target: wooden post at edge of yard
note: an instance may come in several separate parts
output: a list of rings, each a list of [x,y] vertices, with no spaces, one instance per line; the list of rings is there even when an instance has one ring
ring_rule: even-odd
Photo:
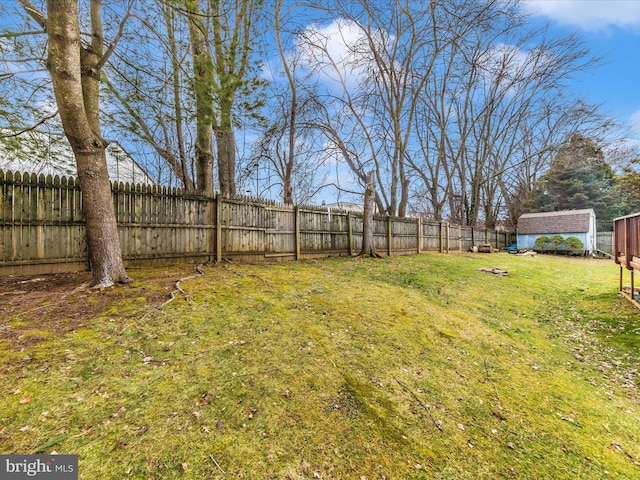
[[[294,208],[295,218],[294,223],[295,221],[295,260],[299,260],[301,256],[301,250],[300,227],[300,208],[297,204]]]
[[[348,232],[347,230],[348,236],[348,255],[351,256],[353,255],[352,245],[353,243],[353,236],[352,219],[352,215],[350,211],[348,211],[347,214],[347,220],[348,226],[347,224]]]
[[[215,217],[216,225],[216,262],[219,263],[222,261],[222,203],[221,194],[215,194],[215,201],[216,219]]]
[[[393,249],[392,244],[393,239],[392,236],[392,223],[391,216],[387,215],[387,251],[389,258],[390,256],[391,258]]]

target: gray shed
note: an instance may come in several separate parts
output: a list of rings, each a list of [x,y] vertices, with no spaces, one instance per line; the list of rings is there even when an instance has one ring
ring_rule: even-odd
[[[549,212],[525,214],[519,217],[517,229],[517,242],[518,248],[533,248],[536,239],[541,236],[561,235],[565,238],[572,236],[579,238],[585,246],[585,253],[593,253],[596,249],[596,217],[593,209],[583,209],[581,210],[573,210]]]

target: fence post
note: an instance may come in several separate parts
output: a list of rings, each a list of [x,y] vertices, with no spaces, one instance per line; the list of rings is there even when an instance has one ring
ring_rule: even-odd
[[[217,193],[215,196],[215,203],[216,219],[215,217],[216,225],[216,262],[219,263],[222,261],[222,207],[221,194]]]
[[[352,216],[351,211],[348,211],[347,214],[348,242],[348,255],[351,256],[353,255],[352,245],[353,243],[353,235],[352,220]]]
[[[462,240],[461,236],[462,232],[461,227],[462,226],[458,225],[458,251],[461,252],[462,252]]]
[[[387,214],[387,244],[388,256],[392,256],[392,225],[391,216]]]
[[[216,249],[216,243],[217,229],[214,233],[210,227],[207,231],[207,252],[210,261],[214,258]],[[212,198],[208,197],[206,201],[207,201],[207,223],[211,226],[215,226],[216,222],[216,201],[215,196]]]
[[[624,268],[622,264],[620,264],[619,267],[620,267],[619,284],[619,292],[623,292],[623,272]]]
[[[446,253],[450,253],[450,226],[449,222],[446,222],[445,227],[446,237]]]
[[[421,220],[418,216],[417,221],[417,254],[421,253],[422,239],[422,227]]]
[[[294,206],[295,218],[295,259],[298,260],[300,259],[300,250],[301,252],[300,245],[300,210],[299,205]]]

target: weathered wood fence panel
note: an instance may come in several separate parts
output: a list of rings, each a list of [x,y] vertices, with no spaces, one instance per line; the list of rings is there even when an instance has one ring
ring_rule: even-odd
[[[303,207],[299,209],[299,234],[300,252],[301,256],[327,256],[324,254],[329,254],[333,256],[348,255],[350,246],[349,243],[349,228],[348,224],[350,216],[347,212],[336,210],[331,210],[309,207]]]
[[[391,250],[392,254],[397,255],[404,255],[417,253],[418,249],[418,223],[415,218],[396,218],[391,221],[392,226],[390,240],[392,245]]]
[[[128,264],[167,263],[178,260],[194,262],[219,261],[224,258],[248,261],[283,260],[358,254],[361,248],[363,232],[363,221],[361,213],[307,206],[287,206],[253,198],[204,197],[165,187],[133,185],[119,183],[112,185],[114,205],[123,255]],[[73,179],[48,177],[0,171],[2,206],[0,210],[0,273],[32,274],[85,269],[87,256],[81,190]],[[466,251],[474,244],[491,242],[497,249],[511,243],[509,234],[416,219],[374,216],[374,246],[381,255],[403,255],[426,251]]]
[[[613,255],[616,263],[630,270],[640,271],[640,214],[636,214],[614,219],[614,250]]]
[[[132,263],[137,263],[152,260],[179,258],[203,258],[209,256],[209,231],[215,227],[211,225],[209,207],[210,200],[188,195],[178,190],[164,187],[132,185],[119,183],[112,186],[114,204],[119,230],[119,236],[124,258]]]
[[[0,185],[2,192],[2,208],[0,212],[0,254],[0,266],[9,264],[18,267],[25,265],[40,265],[49,263],[49,259],[56,259],[56,264],[70,264],[75,269],[86,264],[86,247],[80,190],[73,179],[40,176],[0,171]]]
[[[608,254],[613,255],[613,249],[614,232],[597,232],[596,237],[596,248],[599,250]]]
[[[442,238],[443,224],[441,223],[426,222],[422,224],[423,231],[422,233],[423,243],[421,251],[441,251],[443,244]]]

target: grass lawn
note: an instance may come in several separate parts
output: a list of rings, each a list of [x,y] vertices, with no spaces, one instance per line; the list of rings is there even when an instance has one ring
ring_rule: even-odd
[[[543,256],[425,254],[376,260],[332,259],[264,265],[227,264],[203,268],[204,274],[180,283],[185,293],[166,305],[173,279],[192,274],[183,269],[129,269],[135,283],[100,292],[68,286],[66,294],[25,311],[9,310],[0,318],[0,453],[56,452],[79,455],[80,479],[436,479],[569,479],[640,479],[640,418],[638,364],[640,357],[640,313],[617,295],[618,267],[613,262]],[[496,276],[477,269],[500,267],[510,275]]]

